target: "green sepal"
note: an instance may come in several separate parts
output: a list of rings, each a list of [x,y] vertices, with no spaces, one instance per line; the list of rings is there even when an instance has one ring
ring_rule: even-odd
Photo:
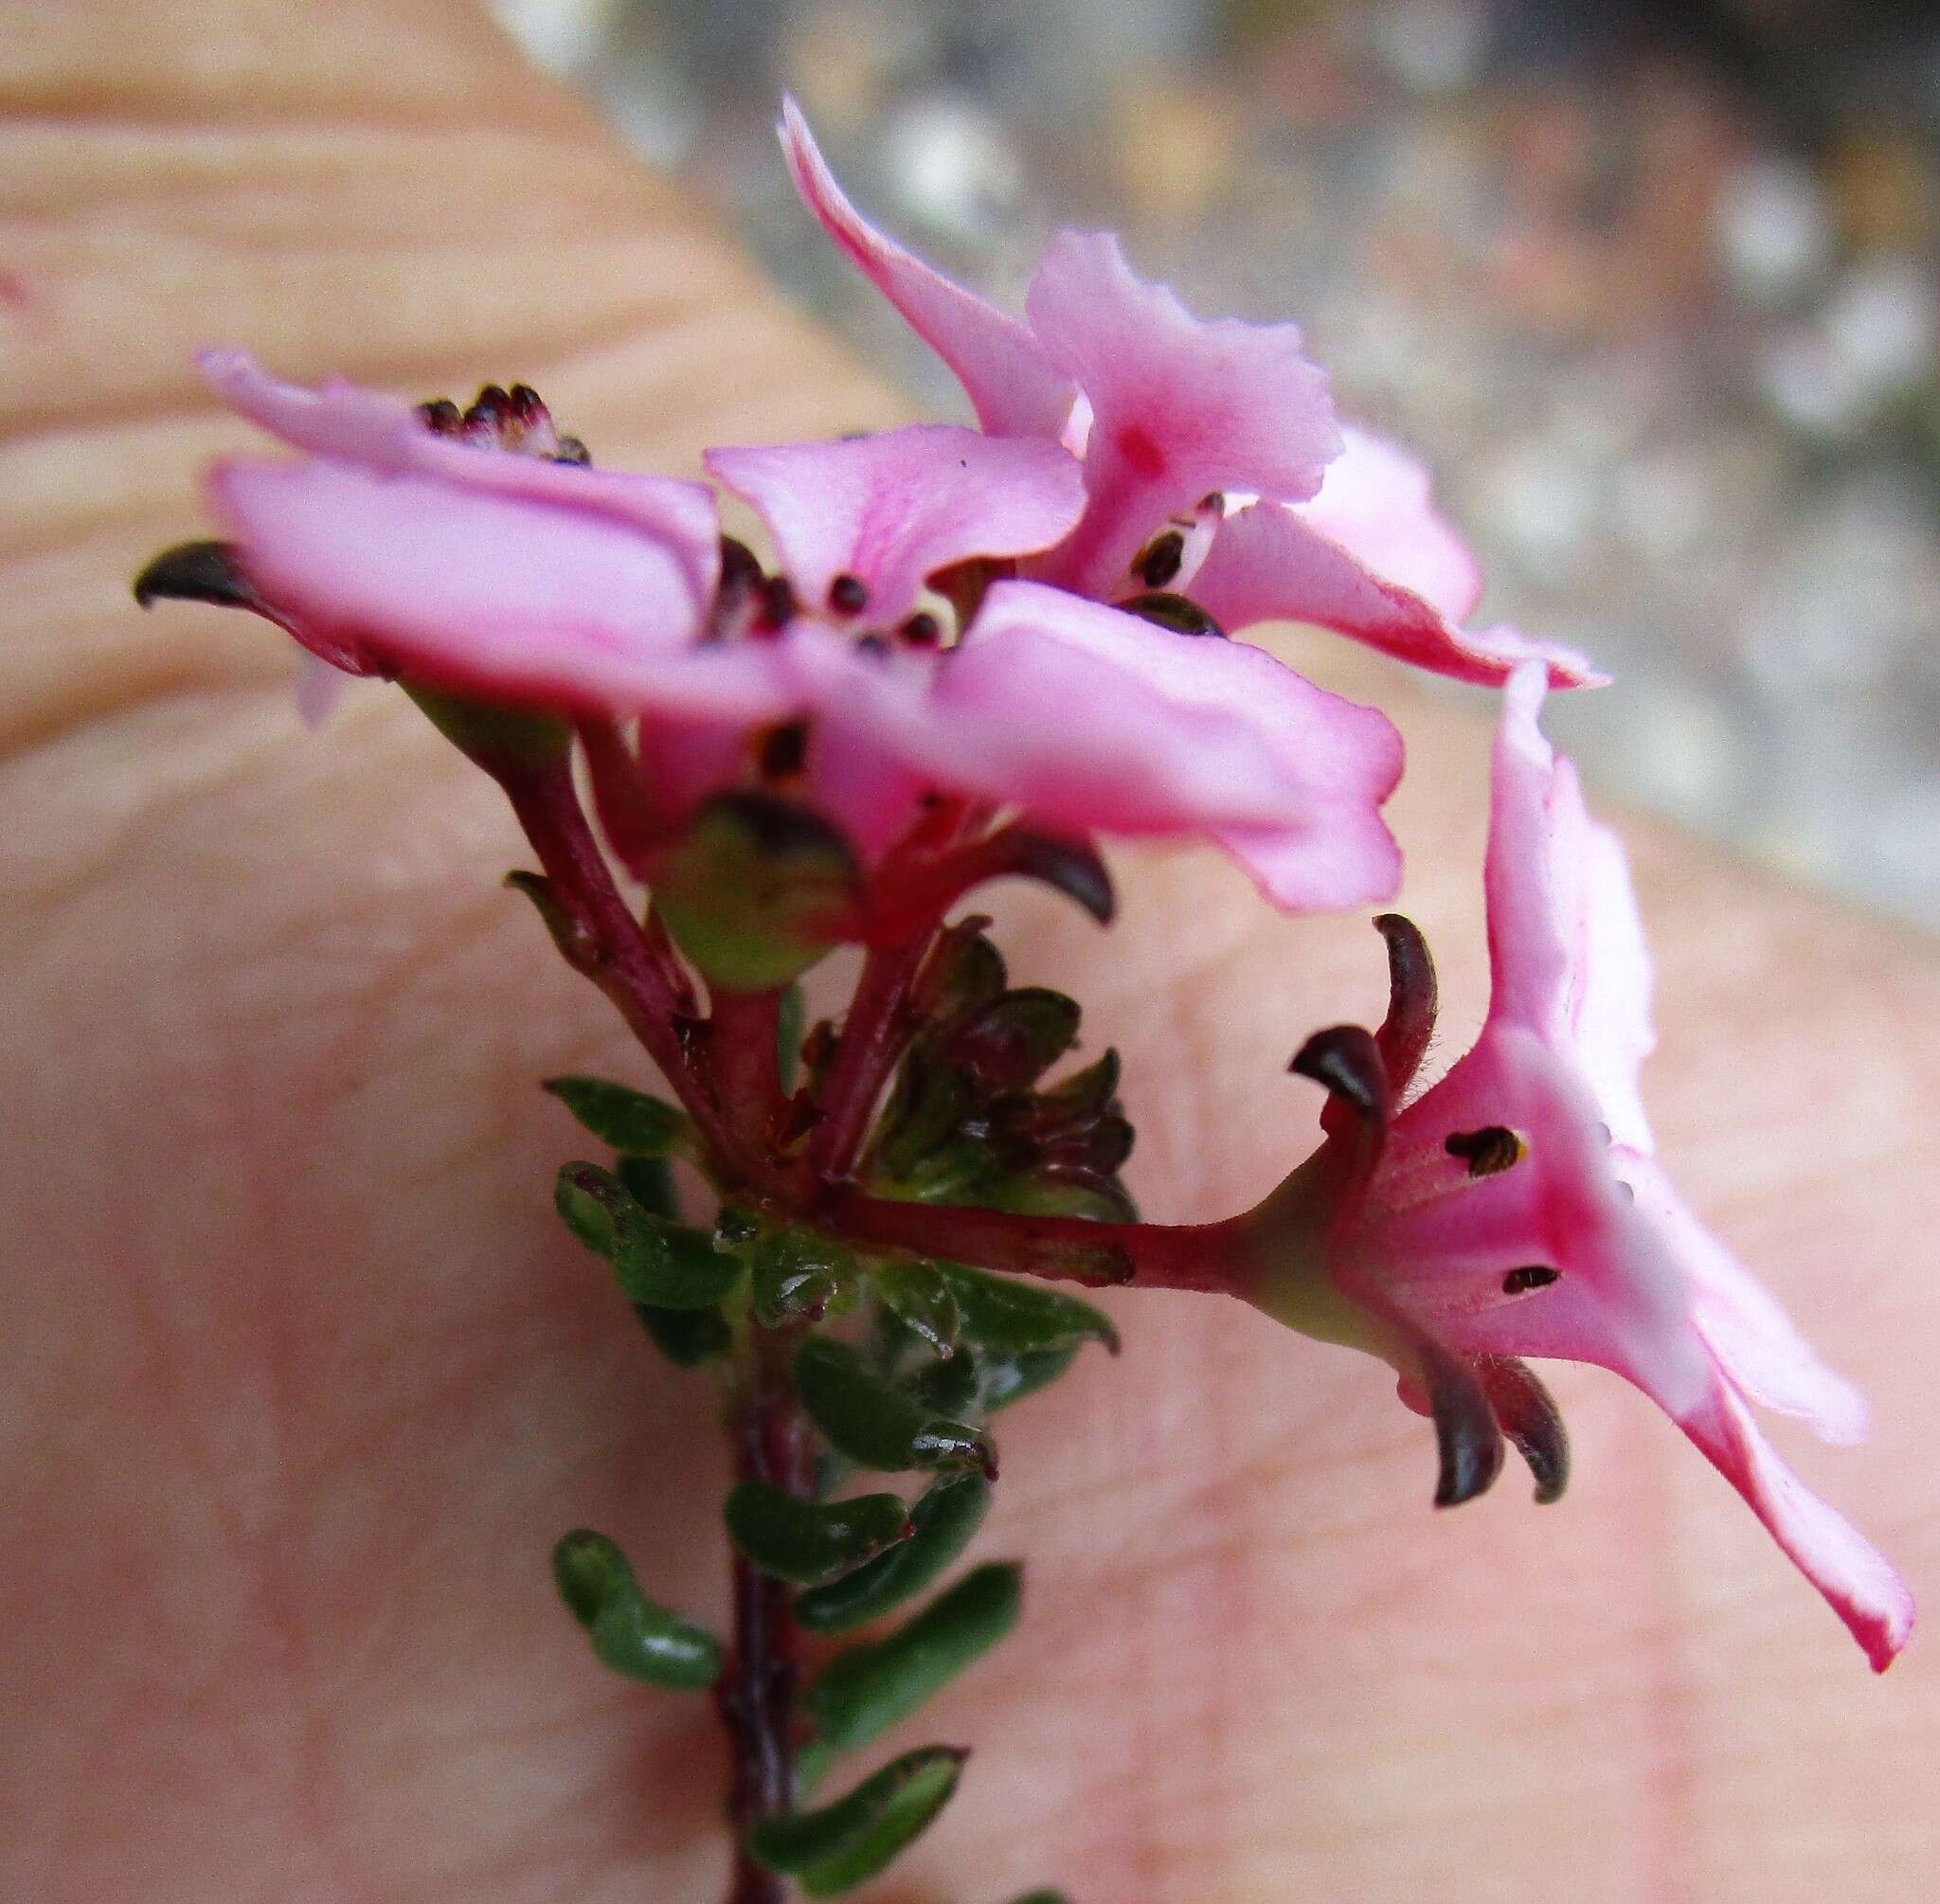
[[[633,1302],[657,1308],[692,1310],[711,1307],[732,1289],[744,1267],[737,1257],[716,1250],[708,1232],[666,1222],[647,1211],[610,1172],[583,1160],[563,1165],[555,1185],[555,1207],[576,1239],[612,1264],[620,1288]]]
[[[755,1317],[763,1326],[773,1327],[796,1316],[818,1320],[853,1289],[857,1267],[854,1254],[847,1247],[804,1230],[782,1230],[762,1234],[746,1251]]]
[[[652,871],[656,907],[676,943],[709,981],[735,991],[761,992],[787,985],[854,930],[862,891],[861,871],[842,834],[811,811],[764,794],[730,793],[709,801]]]
[[[692,1144],[692,1127],[685,1114],[664,1101],[613,1081],[589,1076],[568,1075],[544,1080],[543,1088],[559,1099],[581,1125],[622,1155],[645,1158],[662,1158],[686,1152]]]
[[[993,1490],[980,1474],[952,1475],[932,1484],[908,1512],[913,1535],[841,1578],[799,1596],[794,1606],[798,1620],[810,1630],[825,1634],[843,1633],[887,1614],[927,1587],[961,1555],[986,1516]]]
[[[446,739],[476,763],[494,774],[515,769],[528,771],[565,761],[570,749],[572,730],[568,723],[556,717],[476,702],[446,694],[408,682],[402,682],[405,693]]]
[[[745,1555],[763,1573],[803,1588],[819,1588],[841,1579],[913,1536],[915,1528],[909,1512],[896,1494],[870,1494],[825,1505],[807,1501],[761,1482],[745,1482],[731,1489],[724,1507],[728,1532]]]
[[[552,1553],[552,1571],[562,1599],[589,1636],[594,1654],[609,1668],[625,1676],[672,1690],[702,1691],[715,1684],[723,1666],[721,1647],[712,1635],[642,1596],[625,1555],[614,1541],[591,1530],[574,1530],[559,1539]]]
[[[834,1897],[878,1875],[928,1826],[951,1797],[969,1753],[962,1749],[934,1746],[906,1753],[865,1780],[845,1797],[817,1810],[763,1820],[750,1828],[744,1842],[750,1858],[767,1871],[795,1877],[809,1897]]]
[[[790,984],[782,990],[777,1008],[777,1043],[778,1070],[781,1087],[784,1094],[792,1093],[796,1087],[805,1032],[806,999],[799,984]]]
[[[956,1301],[961,1320],[961,1338],[979,1348],[999,1356],[1019,1356],[1032,1352],[1075,1347],[1088,1340],[1100,1341],[1114,1356],[1120,1349],[1120,1334],[1109,1317],[1089,1303],[1023,1276],[999,1276],[952,1262],[933,1266]]]
[[[803,1703],[817,1736],[845,1751],[866,1746],[909,1715],[1009,1634],[1021,1613],[1021,1567],[1005,1562],[979,1566],[886,1639],[841,1653],[810,1685]]]
[[[871,1271],[874,1290],[884,1305],[940,1356],[948,1357],[953,1354],[961,1320],[959,1304],[953,1290],[933,1263],[885,1262]]]
[[[807,1414],[835,1449],[864,1466],[885,1472],[975,1465],[992,1479],[996,1473],[995,1450],[987,1435],[970,1426],[932,1414],[905,1391],[871,1373],[853,1348],[825,1337],[813,1337],[802,1344],[794,1362],[794,1386]]]

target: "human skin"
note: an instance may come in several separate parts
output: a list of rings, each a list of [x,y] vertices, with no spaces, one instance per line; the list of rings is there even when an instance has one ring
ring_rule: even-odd
[[[499,874],[529,859],[498,799],[392,692],[360,688],[320,735],[295,725],[286,645],[257,622],[185,606],[139,617],[126,579],[153,549],[201,528],[194,471],[245,435],[198,386],[193,347],[236,342],[301,380],[334,371],[417,396],[526,377],[607,464],[691,471],[701,448],[894,422],[899,403],[783,307],[699,213],[639,171],[455,0],[361,0],[304,10],[270,0],[70,0],[0,7],[0,721],[3,725],[0,1506],[0,1895],[51,1904],[621,1904],[719,1896],[724,1761],[708,1704],[605,1677],[552,1598],[546,1550],[571,1524],[613,1532],[659,1597],[716,1616],[726,1596],[709,1384],[666,1371],[548,1210],[548,1174],[577,1141],[535,1079],[565,1069],[641,1074],[602,1001],[566,973]],[[978,1552],[1026,1556],[1034,1581],[1020,1634],[898,1736],[977,1748],[950,1812],[870,1896],[884,1904],[986,1904],[1053,1880],[1085,1904],[1249,1904],[1261,1899],[1902,1900],[1922,1895],[1935,1862],[1940,1675],[1921,1642],[1880,1681],[1723,1484],[1644,1399],[1592,1371],[1554,1370],[1577,1452],[1569,1499],[1538,1511],[1514,1475],[1482,1504],[1432,1514],[1433,1439],[1374,1363],[1298,1339],[1233,1302],[1120,1292],[1127,1345],[1003,1420],[1004,1480]],[[1863,1450],[1781,1446],[1923,1588],[1940,1557],[1933,1411],[1940,964],[1933,947],[1629,825],[1660,966],[1662,1051],[1644,1079],[1662,1150],[1691,1197],[1877,1405]],[[1124,854],[1112,933],[1033,898],[1002,908],[1013,968],[1081,995],[1091,1045],[1124,1049],[1141,1200],[1155,1217],[1210,1217],[1254,1198],[1316,1140],[1317,1092],[1282,1067],[1309,1030],[1378,1013],[1383,961],[1366,923],[1283,921],[1210,854]],[[1485,695],[1419,701],[1400,671],[1316,640],[1287,652],[1397,714],[1412,757],[1392,814],[1411,868],[1404,902],[1443,957],[1450,1054],[1479,1023]]]

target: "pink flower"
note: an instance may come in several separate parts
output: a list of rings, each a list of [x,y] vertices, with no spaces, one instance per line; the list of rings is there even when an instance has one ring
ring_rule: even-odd
[[[322,659],[351,672],[395,674],[482,699],[590,710],[655,710],[696,720],[752,722],[787,715],[793,692],[775,656],[751,644],[703,647],[697,641],[716,588],[720,549],[713,497],[699,485],[599,471],[549,458],[539,446],[555,440],[547,419],[527,454],[510,454],[461,435],[440,435],[409,404],[334,382],[316,392],[274,381],[242,354],[208,352],[202,361],[212,384],[241,413],[304,455],[295,459],[229,459],[208,476],[211,504],[235,539],[241,565],[269,611]]]
[[[1486,887],[1493,986],[1489,1015],[1474,1048],[1432,1089],[1396,1112],[1433,1026],[1432,973],[1411,926],[1385,920],[1394,964],[1393,1006],[1378,1041],[1351,1030],[1320,1034],[1296,1064],[1332,1087],[1323,1148],[1246,1222],[1259,1306],[1307,1332],[1364,1348],[1398,1369],[1405,1398],[1434,1413],[1443,1446],[1442,1501],[1461,1500],[1489,1485],[1501,1458],[1497,1424],[1529,1454],[1546,1498],[1560,1492],[1566,1452],[1553,1405],[1518,1356],[1559,1357],[1611,1368],[1654,1398],[1739,1492],[1882,1670],[1906,1641],[1914,1608],[1898,1575],[1837,1513],[1803,1489],[1752,1424],[1751,1402],[1802,1416],[1827,1441],[1856,1442],[1867,1427],[1863,1399],[1818,1360],[1770,1298],[1681,1205],[1656,1163],[1637,1088],[1637,1069],[1651,1048],[1648,962],[1619,842],[1587,815],[1573,770],[1554,755],[1537,727],[1543,671],[1529,665],[1511,677],[1495,753]]]
[[[1110,236],[1062,232],[1051,242],[1026,294],[1027,324],[955,284],[871,226],[841,191],[793,101],[785,101],[780,135],[799,192],[829,235],[955,373],[988,434],[1057,438],[1083,456],[1087,509],[1068,538],[1028,565],[1029,575],[1108,602],[1155,587],[1185,592],[1229,633],[1268,620],[1325,625],[1422,667],[1460,679],[1499,685],[1522,658],[1543,658],[1555,687],[1588,686],[1601,679],[1578,654],[1532,642],[1505,628],[1468,635],[1460,626],[1480,594],[1474,566],[1429,505],[1426,475],[1398,450],[1337,425],[1323,375],[1304,357],[1296,327],[1196,320],[1168,290],[1139,279]],[[1249,498],[1230,516],[1216,504],[1219,493]]]

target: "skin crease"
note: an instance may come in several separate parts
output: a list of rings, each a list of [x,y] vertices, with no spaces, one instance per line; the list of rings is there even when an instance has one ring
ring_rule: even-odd
[[[137,616],[125,581],[162,544],[199,530],[192,471],[246,433],[212,409],[189,368],[198,342],[245,343],[285,376],[348,375],[420,396],[522,375],[612,464],[691,471],[702,445],[882,425],[900,411],[763,289],[700,215],[637,170],[456,0],[363,0],[302,10],[268,0],[75,0],[0,9],[0,903],[5,1552],[0,1579],[0,1895],[49,1904],[612,1904],[719,1897],[721,1757],[706,1701],[637,1690],[600,1673],[550,1594],[545,1551],[572,1523],[615,1533],[663,1598],[716,1615],[724,1595],[709,1385],[665,1372],[548,1210],[548,1174],[576,1140],[535,1079],[569,1068],[640,1073],[601,1001],[564,972],[497,875],[528,859],[499,801],[391,692],[359,689],[321,737],[296,728],[287,649],[260,624],[186,606]],[[1570,1500],[1538,1512],[1518,1472],[1478,1506],[1431,1515],[1432,1439],[1372,1362],[1296,1339],[1233,1304],[1120,1294],[1128,1345],[1003,1421],[1005,1481],[978,1553],[1028,1556],[1035,1583],[1020,1636],[875,1754],[934,1737],[979,1749],[945,1823],[868,1895],[881,1904],[986,1904],[1052,1880],[1087,1904],[1286,1899],[1892,1900],[1921,1895],[1934,1858],[1940,1672],[1921,1640],[1881,1682],[1721,1482],[1644,1400],[1591,1371],[1552,1370],[1578,1457]],[[1867,1448],[1823,1451],[1780,1425],[1785,1451],[1923,1588],[1940,1558],[1931,1393],[1940,960],[1930,946],[1628,827],[1660,963],[1663,1052],[1645,1076],[1662,1150],[1687,1192],[1877,1406]],[[1047,900],[1004,905],[1015,970],[1081,993],[1091,1048],[1124,1047],[1145,1208],[1165,1218],[1217,1214],[1257,1195],[1314,1141],[1317,1093],[1281,1067],[1308,1030],[1379,1011],[1380,945],[1365,923],[1277,920],[1211,854],[1122,855],[1124,917],[1108,941]],[[1412,754],[1393,815],[1448,988],[1445,1061],[1479,1021],[1484,695],[1417,699],[1403,674],[1331,641],[1288,651],[1397,713]]]

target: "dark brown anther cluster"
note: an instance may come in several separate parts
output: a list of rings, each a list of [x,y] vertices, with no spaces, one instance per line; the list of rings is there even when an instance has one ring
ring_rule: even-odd
[[[492,383],[481,386],[471,406],[462,410],[449,398],[433,399],[418,405],[418,416],[433,433],[499,449],[583,466],[590,463],[590,455],[581,439],[558,433],[548,408],[532,386],[519,382],[509,389]]]

